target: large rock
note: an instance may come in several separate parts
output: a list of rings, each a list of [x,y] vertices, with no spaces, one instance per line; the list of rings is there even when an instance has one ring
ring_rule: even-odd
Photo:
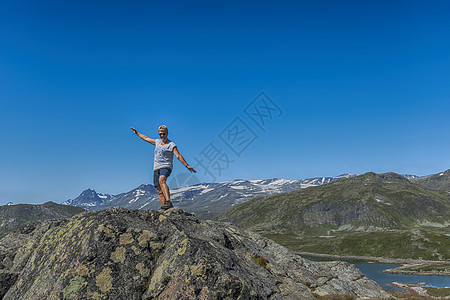
[[[0,240],[0,295],[7,299],[204,299],[314,299],[314,294],[321,296],[338,294],[353,296],[357,298],[390,298],[389,294],[378,285],[366,277],[353,265],[342,262],[313,262],[302,258],[290,252],[285,248],[261,236],[241,230],[227,223],[208,221],[199,221],[195,216],[177,208],[162,212],[151,210],[128,210],[120,208],[113,208],[105,211],[84,213],[66,220],[50,221],[27,227]]]

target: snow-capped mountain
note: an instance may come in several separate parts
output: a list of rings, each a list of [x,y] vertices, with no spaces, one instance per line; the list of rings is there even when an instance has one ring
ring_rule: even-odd
[[[176,189],[170,190],[171,195],[171,199],[175,206],[179,207],[195,214],[198,218],[205,219],[211,219],[234,206],[243,203],[256,197],[267,196],[272,194],[288,192],[308,187],[321,185],[338,179],[356,176],[353,174],[344,174],[334,177],[321,177],[298,180],[279,179],[279,178],[263,180],[236,180],[218,183],[202,183]],[[106,194],[97,194],[94,190],[90,189],[83,192],[80,196],[73,200],[69,200],[63,203],[82,207],[91,210],[102,210],[115,206],[119,206],[130,209],[159,209],[160,205],[158,195],[156,189],[153,185],[144,184],[129,192],[113,196]],[[108,196],[102,199],[102,195]]]
[[[92,189],[88,189],[84,191],[75,199],[70,199],[62,203],[62,204],[67,205],[69,205],[81,207],[89,210],[107,201],[108,201],[114,197],[113,195],[98,193],[94,190]]]
[[[401,175],[409,180],[414,180],[422,177],[420,176],[407,174],[403,174]]]
[[[143,184],[138,187],[128,192],[116,195],[111,199],[99,205],[92,209],[97,210],[101,210],[116,206],[132,209],[159,209],[160,205],[158,196],[156,188],[152,185],[148,184]]]

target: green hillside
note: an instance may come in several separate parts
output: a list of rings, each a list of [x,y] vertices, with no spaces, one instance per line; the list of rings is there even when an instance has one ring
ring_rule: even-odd
[[[416,183],[431,189],[446,191],[450,193],[450,169],[447,170],[433,175],[417,178],[412,180],[412,182]]]
[[[81,208],[67,205],[62,205],[51,202],[47,202],[41,205],[21,204],[6,206],[0,206],[0,238],[9,233],[20,228],[32,223],[50,219],[68,218],[85,210]]]
[[[427,230],[392,230],[390,231],[381,231],[354,233],[348,233],[331,237],[325,237],[298,235],[293,234],[289,235],[283,234],[264,234],[269,238],[295,251],[339,255],[380,257],[410,259],[408,258],[431,260],[448,260],[450,257],[449,238],[446,234]]]
[[[405,255],[412,258],[425,257],[436,259],[445,259],[449,257],[444,245],[450,244],[450,239],[447,234],[450,221],[450,196],[447,192],[429,189],[411,182],[402,176],[394,173],[377,174],[370,172],[353,178],[338,180],[324,185],[276,195],[254,199],[236,207],[220,215],[217,219],[232,222],[244,228],[259,232],[293,249],[311,252],[341,254],[401,257]],[[426,229],[427,239],[432,242],[416,242],[413,236],[417,229]],[[378,241],[371,246],[372,241]]]

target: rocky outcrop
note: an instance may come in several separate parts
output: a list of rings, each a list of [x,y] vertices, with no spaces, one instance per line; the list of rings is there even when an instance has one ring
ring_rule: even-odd
[[[365,276],[353,265],[343,262],[312,262],[292,253],[285,248],[261,236],[239,229],[231,224],[209,221],[199,221],[195,216],[176,208],[163,212],[151,210],[128,210],[120,208],[114,208],[103,211],[84,213],[65,220],[49,221],[26,227],[0,240],[0,295],[5,299],[202,299],[314,299],[314,295],[348,295],[358,298],[390,298],[389,294]]]

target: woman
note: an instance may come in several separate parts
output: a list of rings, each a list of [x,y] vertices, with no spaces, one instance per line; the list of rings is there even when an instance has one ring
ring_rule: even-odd
[[[191,172],[197,173],[194,167],[189,166],[183,157],[179,152],[175,143],[168,139],[168,129],[164,124],[158,128],[160,139],[153,139],[139,132],[134,127],[130,127],[132,131],[144,140],[154,145],[155,145],[154,166],[154,174],[153,181],[158,193],[161,206],[161,209],[165,210],[174,206],[170,200],[170,194],[169,189],[166,183],[167,177],[169,177],[173,168],[173,156],[174,154],[181,163]]]

